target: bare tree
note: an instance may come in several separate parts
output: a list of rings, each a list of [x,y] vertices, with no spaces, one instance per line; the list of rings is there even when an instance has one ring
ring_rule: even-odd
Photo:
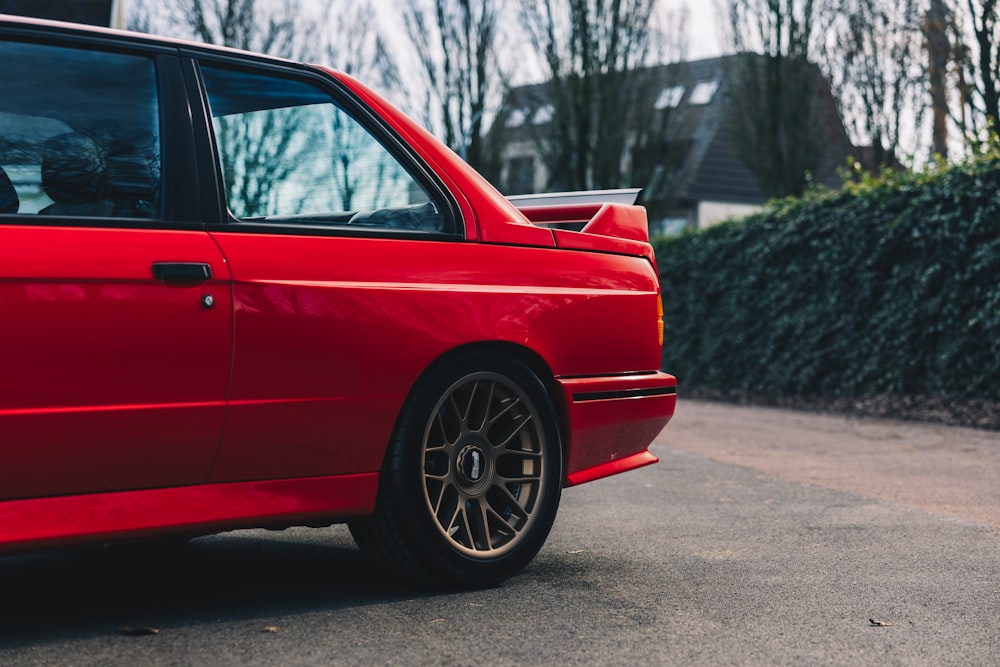
[[[340,70],[388,93],[401,93],[404,87],[397,63],[381,31],[370,27],[377,24],[374,8],[369,2],[353,2],[349,0],[342,0],[334,7],[331,0],[327,0],[326,19],[331,22],[326,30],[324,42],[326,63]]]
[[[146,28],[156,28],[177,36],[193,38],[203,42],[286,57],[302,59],[322,52],[317,47],[320,37],[315,23],[303,21],[298,1],[259,4],[254,0],[173,0],[157,4],[155,10],[144,6]],[[298,163],[298,158],[309,143],[300,138],[318,130],[298,123],[298,116],[284,108],[215,118],[216,130],[219,136],[227,196],[230,207],[240,218],[267,214],[277,195],[276,184],[288,178]]]
[[[635,85],[631,94],[634,104],[627,118],[627,156],[621,186],[642,187],[642,203],[646,208],[651,221],[667,217],[676,206],[676,191],[683,181],[682,164],[689,159],[694,144],[690,137],[694,120],[679,103],[683,88],[680,84],[681,68],[675,62],[648,68],[637,73]]]
[[[169,0],[153,4],[141,4],[133,15],[133,26],[146,30],[155,29],[177,36],[299,60],[326,61],[375,85],[391,88],[399,84],[398,74],[379,33],[366,28],[374,23],[374,14],[370,4],[341,2],[334,12],[334,0],[304,4],[296,0],[280,2],[258,2],[254,0]],[[243,217],[263,216],[274,210],[283,191],[276,185],[295,177],[297,170],[312,169],[311,177],[300,179],[312,184],[313,191],[298,189],[299,202],[281,202],[282,211],[302,209],[316,193],[328,198],[334,193],[347,211],[353,203],[359,177],[351,163],[360,158],[359,147],[371,143],[362,127],[337,112],[331,118],[291,108],[277,108],[217,117],[215,121],[222,153],[222,170],[226,180],[227,197],[234,214]],[[305,157],[325,141],[332,149],[326,173],[319,173],[314,159],[307,167]]]
[[[419,67],[424,123],[471,164],[489,177],[495,177],[496,166],[486,145],[486,130],[489,118],[499,106],[506,84],[498,53],[502,9],[501,2],[494,0],[408,0],[403,15],[407,34]]]
[[[947,90],[948,68],[953,55],[948,30],[950,11],[944,0],[930,0],[924,27],[924,34],[927,46],[927,76],[931,100],[932,120],[932,153],[947,159],[949,153],[948,138],[948,123],[950,115]]]
[[[827,8],[830,28],[824,32],[833,38],[824,42],[824,61],[847,123],[857,144],[870,144],[872,166],[876,168],[898,166],[904,148],[906,124],[915,124],[926,99],[926,76],[921,3],[916,0],[840,0]],[[910,131],[907,136],[915,141],[905,146],[907,155],[917,155],[916,132]]]
[[[683,55],[683,39],[663,40],[665,34],[679,35],[683,17],[662,13],[656,0],[545,0],[538,2],[521,1],[521,23],[538,52],[547,81],[544,94],[551,109],[551,119],[539,137],[539,147],[549,175],[549,189],[598,189],[650,184],[657,164],[662,162],[666,115],[656,114],[653,106],[664,85],[651,75],[650,65]],[[669,55],[661,48],[665,43],[680,47]]]
[[[327,14],[335,17],[325,45],[327,62],[344,72],[388,93],[402,93],[404,86],[397,64],[380,31],[369,28],[376,23],[376,14],[372,6],[365,2],[352,2],[348,1],[339,3],[335,12],[325,10]],[[388,185],[401,177],[384,161],[385,153],[373,150],[373,141],[356,121],[339,112],[332,117],[330,142],[333,150],[333,194],[342,210],[352,210],[362,203],[369,208],[377,208],[384,203],[382,195],[384,190],[394,190]],[[356,195],[364,189],[366,197],[360,198]]]
[[[304,12],[300,2],[295,0],[273,3],[253,0],[141,0],[130,11],[129,24],[132,28],[146,31],[153,30],[175,36],[236,48],[296,59],[305,59],[322,54],[322,49],[316,46],[322,43],[321,22],[314,20],[330,10],[331,0],[325,0],[321,6],[314,6],[312,12]]]
[[[976,151],[990,141],[1000,130],[1000,17],[998,13],[998,0],[966,0],[964,4],[956,3],[952,32],[955,55],[959,68],[959,89],[961,109],[957,120],[968,147]]]
[[[756,176],[764,193],[769,196],[800,195],[809,184],[820,161],[825,138],[815,130],[823,125],[817,103],[824,80],[820,70],[810,59],[816,48],[818,14],[813,0],[728,0],[730,40],[738,56],[729,75],[734,106],[740,110],[735,131],[739,155]]]

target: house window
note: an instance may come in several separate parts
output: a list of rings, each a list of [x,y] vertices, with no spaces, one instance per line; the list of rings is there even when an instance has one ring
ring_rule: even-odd
[[[534,163],[535,159],[531,156],[522,156],[510,159],[508,163],[508,194],[514,195],[525,194],[532,194],[534,191],[535,167]]]
[[[693,90],[689,100],[689,104],[697,106],[706,105],[710,103],[714,97],[719,87],[719,80],[698,83]]]
[[[523,126],[526,122],[528,113],[526,109],[513,109],[508,115],[504,124],[506,128],[514,128]]]
[[[684,86],[672,86],[663,89],[661,92],[654,105],[656,110],[663,110],[669,108],[675,108],[679,106],[685,90]]]
[[[532,123],[535,125],[543,125],[551,122],[554,117],[555,110],[552,104],[547,104],[538,108],[533,115]]]

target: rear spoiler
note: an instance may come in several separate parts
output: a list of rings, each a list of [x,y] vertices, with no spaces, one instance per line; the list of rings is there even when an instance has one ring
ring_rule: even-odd
[[[609,203],[631,205],[636,203],[641,192],[641,188],[630,188],[628,189],[613,189],[571,192],[519,195],[506,197],[506,198],[518,208],[588,205]]]
[[[645,257],[655,266],[655,258],[649,242],[648,224],[645,208],[635,204],[641,189],[626,189],[514,196],[507,199],[534,225],[550,229],[557,247],[620,253]]]

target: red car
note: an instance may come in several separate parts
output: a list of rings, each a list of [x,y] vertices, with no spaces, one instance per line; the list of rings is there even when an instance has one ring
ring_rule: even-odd
[[[646,449],[674,412],[676,381],[660,370],[663,328],[658,279],[643,208],[628,204],[508,201],[451,151],[362,84],[338,72],[241,52],[100,29],[1,17],[0,39],[0,551],[9,552],[69,545],[183,537],[239,528],[347,523],[360,546],[396,572],[423,581],[469,586],[495,584],[525,565],[540,549],[554,520],[562,489],[657,461]]]

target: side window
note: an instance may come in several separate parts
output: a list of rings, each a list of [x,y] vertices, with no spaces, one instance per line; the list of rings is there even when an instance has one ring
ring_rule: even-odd
[[[352,225],[392,229],[444,231],[445,219],[426,190],[401,164],[389,150],[322,89],[302,81],[204,66],[202,72],[212,114],[229,212],[239,220],[310,225]]]
[[[17,42],[0,42],[0,79],[3,83],[3,93],[0,97],[0,214],[21,214],[99,217],[159,217],[160,147],[155,68],[153,61],[144,57]]]

